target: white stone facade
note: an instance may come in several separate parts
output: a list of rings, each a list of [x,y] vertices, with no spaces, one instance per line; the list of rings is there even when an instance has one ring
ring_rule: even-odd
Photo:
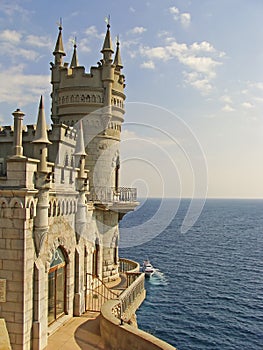
[[[78,65],[76,46],[70,66],[63,62],[64,53],[61,27],[54,52],[54,62],[51,67],[52,103],[51,117],[54,123],[49,131],[46,127],[42,98],[40,105],[37,125],[23,126],[23,113],[18,110],[14,112],[14,126],[0,127],[0,283],[0,318],[5,319],[13,350],[42,350],[47,344],[50,323],[54,324],[62,315],[77,316],[86,311],[88,287],[92,280],[91,274],[95,275],[107,282],[118,278],[118,247],[119,235],[118,222],[126,212],[133,210],[137,204],[134,189],[124,201],[119,185],[119,142],[124,113],[124,77],[121,71],[122,67],[118,43],[114,61],[109,24],[102,51],[103,57],[97,67],[92,67],[90,73],[86,75],[84,67]]]

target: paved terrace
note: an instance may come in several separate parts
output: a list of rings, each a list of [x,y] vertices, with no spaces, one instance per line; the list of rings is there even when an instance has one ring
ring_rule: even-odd
[[[44,350],[77,350],[81,349],[86,350],[106,350],[100,335],[100,329],[99,325],[100,319],[100,312],[87,312],[79,317],[73,317],[53,334],[49,337],[48,341],[48,345]]]
[[[100,330],[100,312],[88,311],[79,317],[75,317],[71,318],[66,321],[62,321],[62,326],[56,330],[53,334],[49,336],[48,341],[48,345],[44,350],[80,350],[78,349],[87,350],[107,350],[104,346],[103,341],[101,337]],[[123,290],[124,290],[127,284],[127,280],[125,274],[121,274],[121,276],[116,282],[107,283],[107,286],[113,291],[119,294]],[[51,334],[52,332],[52,325],[51,327]]]

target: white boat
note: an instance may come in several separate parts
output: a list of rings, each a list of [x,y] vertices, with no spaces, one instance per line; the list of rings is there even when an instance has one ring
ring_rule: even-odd
[[[154,269],[152,265],[148,259],[144,261],[142,269],[145,274],[145,277],[151,277],[153,275],[154,271]]]

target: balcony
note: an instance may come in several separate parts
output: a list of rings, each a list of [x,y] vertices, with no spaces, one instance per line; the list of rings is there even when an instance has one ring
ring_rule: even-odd
[[[117,188],[113,187],[90,187],[89,200],[93,202],[95,206],[96,206],[102,209],[115,211],[124,214],[135,209],[135,207],[139,205],[139,203],[137,200],[137,189],[135,188],[121,187]]]

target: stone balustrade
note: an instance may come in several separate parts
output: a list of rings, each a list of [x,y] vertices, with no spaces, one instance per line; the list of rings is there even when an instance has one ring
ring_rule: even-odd
[[[144,350],[176,350],[173,346],[157,338],[152,335],[137,328],[126,323],[122,323],[112,312],[115,308],[118,301],[114,300],[109,300],[103,305],[101,310],[100,331],[106,349],[111,350],[125,350],[129,349]]]
[[[123,258],[120,258],[119,261],[119,272],[124,273],[128,272],[131,273],[135,272],[139,272],[140,268],[140,267],[139,263],[135,262],[135,261]]]
[[[136,202],[137,198],[137,189],[135,188],[121,187],[117,188],[113,187],[102,187],[96,186],[98,187],[91,187],[90,190],[89,196],[89,200],[96,202],[108,203],[125,202]]]

